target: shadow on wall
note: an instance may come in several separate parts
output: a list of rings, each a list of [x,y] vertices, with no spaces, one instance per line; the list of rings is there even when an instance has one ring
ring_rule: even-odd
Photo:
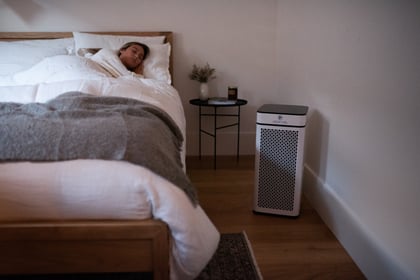
[[[43,7],[40,5],[35,2],[37,1],[25,0],[3,0],[5,5],[15,12],[16,15],[26,23],[31,23],[38,17],[36,16],[42,14]]]
[[[325,181],[326,177],[327,160],[328,150],[329,128],[329,122],[320,112],[316,110],[310,110],[307,123],[305,145],[305,165],[311,169],[317,176],[321,180]]]

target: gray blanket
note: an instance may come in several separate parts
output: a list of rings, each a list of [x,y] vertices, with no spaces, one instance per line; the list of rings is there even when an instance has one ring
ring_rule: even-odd
[[[183,170],[180,152],[183,137],[178,127],[168,115],[157,107],[133,99],[117,97],[100,97],[78,92],[69,92],[59,96],[47,103],[31,103],[27,104],[13,103],[0,103],[0,161],[53,161],[77,159],[91,159],[124,160],[146,167],[181,188],[189,197],[196,206],[197,200],[196,191]]]

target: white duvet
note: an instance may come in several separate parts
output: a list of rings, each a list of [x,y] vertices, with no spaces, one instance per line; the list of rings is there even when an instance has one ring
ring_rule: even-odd
[[[172,236],[171,279],[192,279],[197,276],[211,258],[217,247],[219,239],[219,233],[200,206],[194,207],[183,191],[147,169],[127,162],[99,160],[74,160],[70,161],[35,163],[28,162],[8,163],[0,163],[0,220],[5,221],[51,219],[143,219],[152,217],[163,221],[168,224]],[[182,104],[178,93],[171,85],[151,79],[145,79],[129,73],[120,73],[116,75],[102,67],[100,62],[75,56],[62,55],[48,58],[29,69],[9,77],[0,77],[0,102],[45,102],[64,92],[71,91],[79,91],[96,95],[128,97],[148,102],[167,112],[179,126],[185,137],[185,119]]]

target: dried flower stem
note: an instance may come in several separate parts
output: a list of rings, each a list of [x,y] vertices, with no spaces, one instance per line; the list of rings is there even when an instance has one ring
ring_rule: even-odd
[[[215,75],[214,77],[215,70],[213,67],[212,69],[208,63],[205,63],[207,64],[203,67],[200,67],[195,64],[194,63],[193,68],[189,76],[190,79],[193,80],[197,81],[201,83],[205,83],[212,79],[215,79],[216,77]]]

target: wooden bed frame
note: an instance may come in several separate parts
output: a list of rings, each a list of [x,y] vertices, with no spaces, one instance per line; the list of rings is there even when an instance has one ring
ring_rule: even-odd
[[[153,272],[153,279],[169,279],[169,229],[164,222],[151,219],[146,220],[74,221],[45,221],[22,223],[0,222],[0,275],[29,274],[82,273],[131,272]],[[6,41],[36,39],[47,39],[73,37],[71,32],[0,32],[0,41]],[[172,32],[89,32],[100,34],[147,36],[166,36],[166,42],[172,43]],[[172,75],[172,54],[170,64],[170,71]]]

